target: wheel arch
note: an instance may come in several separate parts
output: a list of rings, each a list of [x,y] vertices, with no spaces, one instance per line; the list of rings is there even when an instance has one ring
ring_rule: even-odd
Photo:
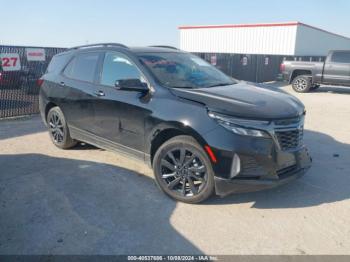
[[[312,74],[312,70],[306,69],[296,69],[292,72],[289,83],[292,83],[294,79],[298,76],[303,75],[307,75],[312,76],[313,72]]]
[[[181,123],[172,123],[171,125],[163,126],[158,127],[153,131],[149,141],[150,141],[148,150],[150,158],[150,164],[152,165],[155,153],[156,153],[160,146],[170,139],[177,136],[181,135],[185,135],[189,136],[193,138],[203,147],[206,145],[206,141],[204,139],[199,133],[189,126],[185,126]]]

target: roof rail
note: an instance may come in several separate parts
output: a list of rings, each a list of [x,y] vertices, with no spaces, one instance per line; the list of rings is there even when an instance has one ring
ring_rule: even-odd
[[[177,48],[172,46],[162,45],[151,45],[153,46],[149,46],[152,47],[167,48],[176,50],[180,50]]]
[[[103,46],[103,47],[112,46],[120,47],[124,48],[128,48],[127,46],[119,43],[98,43],[96,44],[92,44],[77,46],[67,49],[68,50],[78,49],[82,48]]]

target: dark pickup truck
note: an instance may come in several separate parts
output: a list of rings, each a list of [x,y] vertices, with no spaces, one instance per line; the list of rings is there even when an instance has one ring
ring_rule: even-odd
[[[293,89],[297,92],[305,93],[318,88],[322,84],[335,85],[350,86],[350,50],[338,50],[336,51],[330,51],[326,58],[325,62],[313,62],[291,61],[284,61],[281,65],[281,70],[284,80],[292,84]]]

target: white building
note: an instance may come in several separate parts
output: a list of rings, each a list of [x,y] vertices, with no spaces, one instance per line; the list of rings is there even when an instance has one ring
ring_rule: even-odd
[[[180,26],[180,49],[191,52],[204,53],[217,53],[248,54],[280,55],[291,56],[325,56],[329,50],[335,50],[350,49],[350,38],[333,33],[311,26],[298,22],[288,22],[284,23],[252,24],[220,25],[198,26]]]

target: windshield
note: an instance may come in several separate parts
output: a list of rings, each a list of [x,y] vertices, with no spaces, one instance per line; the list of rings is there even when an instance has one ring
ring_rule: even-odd
[[[186,53],[178,53],[176,52],[172,53],[145,53],[138,56],[142,64],[146,66],[160,83],[165,86],[173,88],[205,88],[217,86],[231,85],[237,83],[232,79],[208,63],[197,56]]]

